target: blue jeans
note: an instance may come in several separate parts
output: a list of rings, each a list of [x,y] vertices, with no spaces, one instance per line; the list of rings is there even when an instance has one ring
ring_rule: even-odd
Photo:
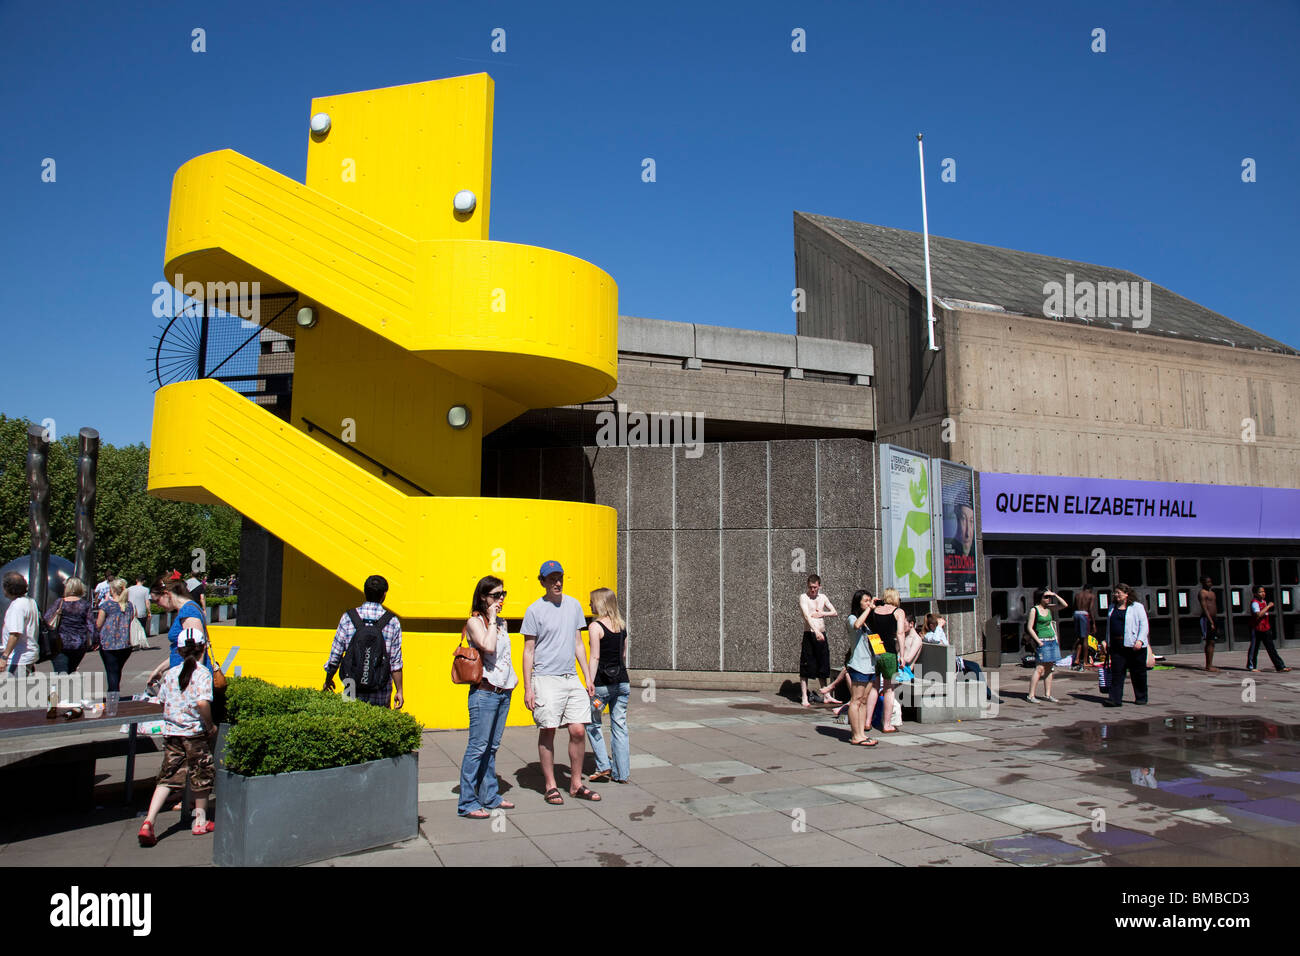
[[[615,685],[598,685],[594,687],[596,697],[610,708],[612,763],[612,775],[614,780],[628,780],[630,772],[630,751],[627,727],[627,709],[630,692],[630,683],[622,683]],[[598,772],[611,770],[611,760],[607,753],[602,731],[601,710],[593,705],[591,722],[586,725],[586,732],[592,746]]]
[[[505,728],[511,697],[510,693],[499,694],[492,691],[473,689],[469,691],[468,704],[470,720],[469,737],[461,768],[458,812],[461,816],[481,809],[493,810],[501,803],[495,767],[495,759]]]

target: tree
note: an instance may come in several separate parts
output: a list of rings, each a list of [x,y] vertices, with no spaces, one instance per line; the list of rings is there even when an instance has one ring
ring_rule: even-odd
[[[151,577],[173,567],[188,572],[195,566],[194,549],[203,549],[207,576],[225,576],[238,570],[241,520],[239,514],[226,506],[167,501],[150,495],[147,490],[149,451],[142,443],[118,448],[106,442],[100,446],[97,474],[97,497],[94,519],[96,534],[96,573],[100,578],[106,572],[128,577],[140,572]],[[0,416],[0,563],[30,552],[30,539],[25,465],[29,420]],[[51,442],[47,468],[51,487],[50,508],[51,552],[72,560],[75,556],[76,464],[79,440],[73,435]]]

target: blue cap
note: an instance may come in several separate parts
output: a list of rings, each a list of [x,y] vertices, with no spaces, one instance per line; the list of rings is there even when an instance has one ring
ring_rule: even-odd
[[[559,561],[549,560],[543,563],[539,572],[539,577],[544,578],[551,574],[556,573],[564,574],[564,571]]]

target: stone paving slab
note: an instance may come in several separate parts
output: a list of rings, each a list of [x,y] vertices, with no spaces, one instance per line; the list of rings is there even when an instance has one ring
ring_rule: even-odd
[[[877,748],[849,747],[847,726],[835,723],[826,708],[810,708],[773,696],[659,688],[655,704],[634,703],[630,711],[631,784],[597,786],[603,801],[550,807],[542,799],[535,730],[508,727],[497,762],[503,793],[519,806],[496,820],[459,819],[454,811],[466,732],[427,732],[420,757],[419,838],[322,863],[337,866],[823,866],[1152,866],[1296,865],[1300,852],[1300,695],[1259,674],[1255,704],[1242,705],[1239,679],[1209,680],[1188,656],[1152,676],[1152,706],[1105,710],[1086,684],[1061,680],[1056,693],[1071,702],[1055,707],[1023,703],[1029,671],[1002,669],[1003,705],[986,719],[931,725],[904,724],[900,734],[873,733]],[[95,811],[14,819],[0,825],[0,866],[53,864],[83,866],[209,866],[213,839],[189,835],[174,810],[160,817],[160,845],[145,851],[134,838],[160,757],[149,754],[138,762],[135,805],[121,806],[123,761],[103,761]],[[562,789],[571,779],[561,738],[556,769]],[[583,771],[595,769],[589,753]]]

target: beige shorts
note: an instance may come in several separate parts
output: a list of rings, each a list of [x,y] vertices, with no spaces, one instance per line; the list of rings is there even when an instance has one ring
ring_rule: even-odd
[[[535,675],[533,679],[534,703],[533,715],[536,726],[546,729],[558,728],[562,724],[585,724],[591,720],[591,701],[583,684],[576,674],[560,676]]]

